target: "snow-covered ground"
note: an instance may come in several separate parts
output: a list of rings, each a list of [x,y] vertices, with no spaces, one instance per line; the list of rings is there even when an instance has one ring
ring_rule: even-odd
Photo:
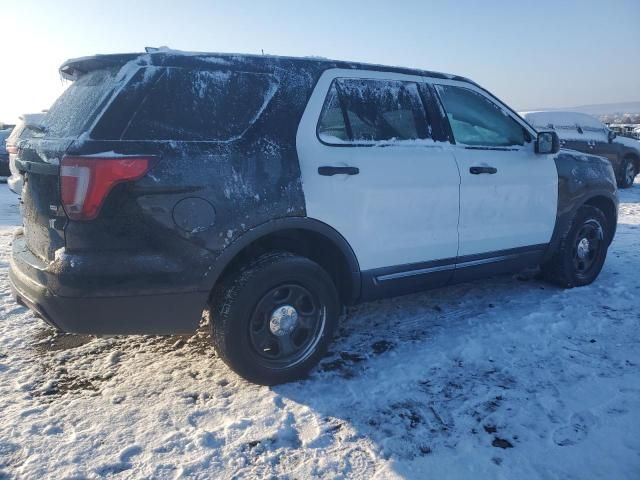
[[[342,326],[331,353],[307,381],[271,388],[250,385],[229,372],[209,347],[206,326],[193,338],[139,337],[102,339],[58,334],[11,300],[7,274],[11,234],[18,222],[17,198],[0,185],[0,478],[313,478],[636,479],[640,478],[640,183],[621,193],[620,226],[602,274],[593,286],[565,291],[538,281],[499,278],[353,307]]]

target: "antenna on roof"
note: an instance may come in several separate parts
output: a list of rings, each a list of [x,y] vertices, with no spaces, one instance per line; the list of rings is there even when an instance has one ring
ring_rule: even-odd
[[[152,53],[162,51],[171,51],[171,49],[167,46],[163,46],[165,45],[158,47],[145,47],[145,52],[148,53]]]
[[[261,51],[262,55],[264,55],[264,51],[262,48]]]

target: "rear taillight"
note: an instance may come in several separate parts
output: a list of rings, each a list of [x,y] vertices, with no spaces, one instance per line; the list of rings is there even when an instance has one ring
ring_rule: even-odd
[[[60,173],[62,205],[68,217],[74,220],[91,220],[97,216],[107,195],[116,184],[123,182],[136,180],[144,176],[151,166],[152,157],[93,157],[63,156]]]
[[[14,145],[7,145],[6,147],[6,151],[10,154],[17,154],[18,152],[18,147]]]

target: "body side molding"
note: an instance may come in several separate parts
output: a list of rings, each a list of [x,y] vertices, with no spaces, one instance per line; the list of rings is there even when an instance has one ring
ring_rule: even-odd
[[[362,271],[362,300],[368,300],[434,288],[487,276],[516,271],[537,265],[542,258],[548,246],[547,243],[460,257],[444,259],[433,261]]]

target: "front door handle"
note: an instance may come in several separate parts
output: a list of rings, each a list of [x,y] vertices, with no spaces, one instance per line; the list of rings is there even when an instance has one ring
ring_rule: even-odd
[[[470,173],[475,175],[482,174],[493,174],[497,173],[497,168],[493,167],[485,166],[474,166],[469,169]]]
[[[318,167],[318,174],[324,176],[331,176],[339,174],[354,175],[359,174],[359,168],[355,167],[351,167],[345,166],[346,167],[326,166]]]

